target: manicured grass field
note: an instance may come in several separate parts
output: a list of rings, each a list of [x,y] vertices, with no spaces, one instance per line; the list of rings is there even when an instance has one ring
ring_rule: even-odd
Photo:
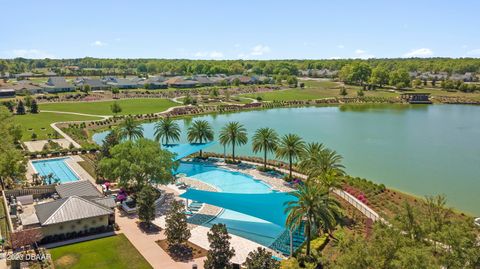
[[[36,134],[38,140],[45,139],[49,139],[48,134],[53,134],[54,130],[50,126],[50,124],[55,122],[70,121],[93,120],[97,120],[102,118],[97,117],[93,117],[77,115],[65,114],[42,112],[38,114],[34,114],[16,115],[14,117],[15,122],[19,124],[22,128],[23,132],[22,140],[24,141],[31,140],[32,133]]]
[[[161,112],[171,107],[180,105],[167,99],[155,99],[123,99],[115,101],[88,102],[76,102],[54,103],[40,104],[40,110],[62,111],[69,112],[73,112],[97,115],[114,115],[111,111],[111,105],[116,101],[121,106],[122,112],[118,115],[139,114],[146,114],[150,113]]]
[[[152,268],[149,264],[134,247],[130,242],[123,234],[120,234],[115,236],[64,246],[49,250],[52,256],[55,268],[60,269],[72,269],[95,268],[110,268],[125,269],[129,268],[133,269]]]

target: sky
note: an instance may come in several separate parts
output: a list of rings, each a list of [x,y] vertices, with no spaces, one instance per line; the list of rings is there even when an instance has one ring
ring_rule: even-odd
[[[480,1],[474,0],[443,1],[415,0],[340,0],[336,1],[278,0],[244,0],[240,1],[226,0],[129,1],[95,0],[68,1],[50,0],[0,0],[0,58],[77,58],[84,57],[115,58],[262,59],[310,59],[365,58],[430,57],[480,57],[480,23],[478,17]]]

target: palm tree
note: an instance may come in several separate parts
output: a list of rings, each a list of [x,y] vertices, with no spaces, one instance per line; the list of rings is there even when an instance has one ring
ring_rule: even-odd
[[[158,143],[158,141],[162,143],[162,139],[166,142],[164,144],[168,145],[169,144],[169,140],[174,141],[178,141],[180,138],[181,131],[179,126],[177,122],[174,121],[170,118],[168,117],[160,119],[156,124],[155,123],[154,130],[155,139]]]
[[[323,144],[315,142],[307,144],[304,151],[299,158],[300,160],[298,165],[302,172],[306,173],[310,177],[317,175],[319,170],[318,167],[320,167],[321,155],[325,148]]]
[[[119,127],[119,129],[118,134],[120,139],[126,139],[131,140],[141,138],[143,137],[143,128],[139,124],[134,121],[133,117],[129,116],[125,119],[125,120]]]
[[[213,140],[214,138],[214,132],[210,124],[205,120],[197,120],[193,122],[193,123],[188,129],[187,138],[190,143],[205,143]],[[200,157],[202,157],[202,150],[200,150]]]
[[[320,166],[319,168],[321,173],[324,174],[331,172],[329,171],[334,171],[337,175],[341,176],[345,174],[345,170],[344,172],[345,167],[342,163],[343,157],[335,151],[330,149],[327,149],[323,150],[321,155]]]
[[[232,145],[232,158],[235,163],[235,146],[238,145],[242,145],[246,144],[248,140],[247,136],[247,132],[243,125],[238,122],[228,122],[227,125],[222,128],[219,138],[222,145],[228,145],[228,144]]]
[[[294,134],[286,134],[280,139],[280,143],[276,150],[276,154],[278,158],[288,159],[289,163],[289,175],[292,179],[292,167],[293,161],[299,157],[303,153],[305,146],[305,142],[298,135]]]
[[[278,141],[278,136],[274,129],[268,128],[260,128],[254,133],[252,144],[254,154],[255,153],[262,151],[264,152],[264,168],[266,168],[267,162],[267,153],[269,152],[273,152],[276,150]]]
[[[306,236],[306,240],[307,244],[306,251],[307,256],[310,255],[310,248],[311,234],[321,230],[328,233],[332,231],[341,215],[338,201],[330,197],[328,189],[312,182],[308,182],[304,185],[299,187],[298,191],[289,193],[296,198],[285,203],[286,207],[284,212],[287,214],[286,225],[292,231],[298,229],[304,222],[304,232]]]

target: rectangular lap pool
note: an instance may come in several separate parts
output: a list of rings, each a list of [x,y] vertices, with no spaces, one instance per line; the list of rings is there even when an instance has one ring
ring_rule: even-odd
[[[37,173],[42,177],[48,177],[51,173],[52,177],[51,183],[54,183],[56,178],[61,183],[71,182],[79,180],[78,176],[75,174],[65,162],[67,158],[55,158],[57,159],[52,159],[32,161],[32,164]]]

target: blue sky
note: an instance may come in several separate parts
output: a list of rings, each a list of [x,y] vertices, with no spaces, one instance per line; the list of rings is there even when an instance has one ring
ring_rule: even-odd
[[[478,17],[480,1],[421,1],[366,0],[314,1],[251,0],[235,1],[222,0],[162,1],[83,0],[79,1],[0,0],[1,13],[0,58],[26,57],[31,58],[75,58],[88,56],[106,58],[179,58],[202,59],[303,59],[412,57],[480,57],[480,41]]]

